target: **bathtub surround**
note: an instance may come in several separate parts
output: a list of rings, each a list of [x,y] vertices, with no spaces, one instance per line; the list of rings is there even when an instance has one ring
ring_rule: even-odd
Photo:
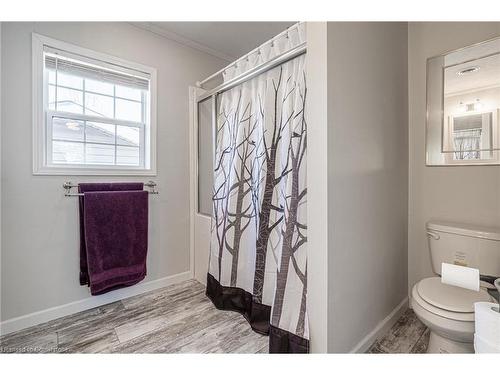
[[[189,127],[188,86],[222,67],[227,62],[125,23],[66,23],[62,22],[20,23],[2,22],[2,99],[1,144],[2,202],[1,305],[2,334],[12,329],[17,329],[147,291],[189,278],[191,273],[189,259],[189,204],[188,131]],[[154,179],[161,188],[161,193],[150,200],[147,275],[144,281],[131,287],[118,290],[99,296],[93,296],[79,285],[78,271],[79,265],[78,204],[76,200],[65,198],[61,187],[66,178],[62,176],[33,176],[31,149],[31,36],[32,32],[156,68],[158,75],[157,146],[158,172]],[[74,179],[79,182],[120,181],[145,182],[144,177],[108,178],[87,176]]]

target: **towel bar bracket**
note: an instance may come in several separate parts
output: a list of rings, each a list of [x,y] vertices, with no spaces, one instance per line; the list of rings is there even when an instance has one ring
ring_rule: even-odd
[[[75,196],[82,196],[85,194],[81,193],[73,193],[71,189],[74,188],[78,188],[79,184],[75,184],[70,181],[66,181],[62,185],[65,190],[65,192],[64,196],[68,197]],[[145,187],[149,188],[148,193],[151,194],[158,194],[160,193],[156,190],[157,184],[153,181],[149,181],[145,183],[144,184]]]

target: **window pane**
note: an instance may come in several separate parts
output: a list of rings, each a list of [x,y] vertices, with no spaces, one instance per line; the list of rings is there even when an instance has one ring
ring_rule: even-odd
[[[213,140],[213,125],[212,121],[213,107],[213,100],[211,97],[199,103],[198,104],[198,212],[207,215],[211,215],[212,211],[212,204],[213,172],[214,149]]]
[[[86,79],[85,82],[85,90],[108,95],[113,95],[114,93],[113,84],[105,82],[102,82],[90,79]]]
[[[121,145],[132,146],[139,146],[140,136],[140,132],[139,128],[133,127],[123,126],[117,125],[117,144]]]
[[[101,95],[96,94],[86,93],[85,96],[86,107],[85,110],[85,114],[93,116],[99,116],[104,117],[113,118],[113,98]]]
[[[58,87],[57,88],[57,105],[56,109],[59,111],[62,111],[81,114],[83,109],[83,96],[82,92],[76,90]]]
[[[57,85],[60,86],[64,86],[82,90],[83,88],[83,78],[76,76],[63,73],[59,71],[57,73]]]
[[[54,84],[55,86],[56,82],[55,75],[55,71],[53,70],[48,70],[48,80],[49,84]]]
[[[140,122],[142,121],[141,103],[134,102],[127,100],[120,99],[116,99],[116,118],[129,121]]]
[[[140,101],[142,100],[141,94],[141,90],[127,87],[123,86],[116,85],[116,94],[114,94],[118,97],[135,100]]]
[[[52,144],[53,151],[52,152],[52,157],[53,163],[58,164],[84,164],[84,144],[82,143],[69,142],[59,141],[53,141]]]
[[[84,125],[83,121],[61,118],[54,117],[52,121],[52,139],[59,140],[84,141]]]
[[[43,79],[43,97],[38,99],[43,106],[45,163],[58,168],[65,164],[81,166],[84,175],[86,166],[90,169],[105,166],[102,170],[123,169],[141,169],[150,160],[144,156],[149,155],[150,150],[145,150],[144,137],[149,131],[149,119],[146,110],[150,111],[149,90],[143,86],[148,81],[130,76],[129,71],[118,69],[110,74],[106,64],[89,56],[80,60],[77,55],[66,56],[67,52],[61,50],[58,57],[52,52],[43,52],[50,55],[51,59],[44,58]],[[137,79],[141,86],[135,86]],[[56,57],[61,60],[55,61]]]
[[[117,152],[116,165],[123,165],[138,166],[140,163],[139,148],[135,147],[117,146]]]
[[[86,144],[86,164],[109,164],[114,165],[114,145]]]
[[[93,142],[113,144],[114,146],[115,140],[115,125],[111,124],[98,123],[92,122],[86,122],[86,142]]]
[[[48,108],[51,110],[55,110],[55,94],[56,90],[55,86],[51,85],[49,85],[48,88]]]

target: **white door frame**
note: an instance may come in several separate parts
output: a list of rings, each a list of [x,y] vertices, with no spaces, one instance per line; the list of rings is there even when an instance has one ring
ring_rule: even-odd
[[[197,183],[196,179],[197,163],[197,119],[197,104],[196,100],[198,88],[194,86],[190,86],[189,89],[189,167],[190,189],[190,203],[189,207],[190,213],[189,220],[190,232],[190,270],[191,278],[194,278],[194,262],[195,264],[194,255],[194,215],[197,209],[197,202],[196,198],[197,192]]]

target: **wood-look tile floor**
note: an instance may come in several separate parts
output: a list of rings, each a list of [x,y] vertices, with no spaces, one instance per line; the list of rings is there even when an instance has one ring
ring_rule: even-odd
[[[195,280],[185,282],[58,319],[7,335],[0,337],[0,352],[5,353],[145,353],[268,353],[268,337],[253,332],[248,323],[239,313],[217,310],[206,296],[204,286]]]
[[[426,353],[429,340],[430,331],[416,316],[412,309],[408,309],[383,337],[379,338],[370,348],[367,353],[379,354],[400,353]]]
[[[239,313],[217,310],[206,296],[204,286],[196,281],[191,280],[178,284],[55,320],[0,337],[0,353],[268,353],[268,338],[252,331],[248,323]],[[394,325],[385,336],[381,337],[370,348],[367,353],[426,353],[429,336],[429,330],[418,319],[412,310],[408,309]]]

